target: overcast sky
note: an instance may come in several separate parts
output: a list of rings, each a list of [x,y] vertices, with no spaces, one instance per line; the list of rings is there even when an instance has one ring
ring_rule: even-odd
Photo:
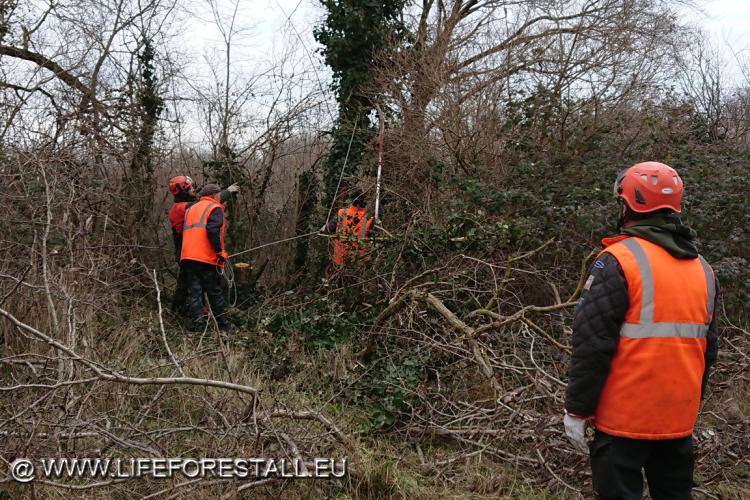
[[[190,5],[190,10],[184,12],[182,17],[185,30],[180,37],[183,42],[182,49],[188,63],[187,72],[192,84],[210,84],[223,80],[223,63],[225,55],[222,38],[210,8],[211,2],[218,2],[220,15],[225,26],[229,24],[235,5],[239,5],[235,22],[240,31],[232,42],[232,88],[240,88],[243,82],[262,93],[261,87],[268,84],[268,80],[249,81],[255,76],[281,73],[287,83],[294,81],[307,88],[321,91],[330,85],[330,73],[317,53],[318,47],[312,35],[313,27],[322,20],[324,14],[318,0],[193,0],[182,5]],[[684,9],[684,20],[705,28],[710,34],[714,44],[725,57],[724,77],[728,84],[746,84],[737,59],[750,62],[750,0],[694,0],[701,12]],[[325,102],[330,121],[335,118],[335,103]],[[259,94],[250,107],[262,109],[265,101]],[[219,77],[215,79],[208,66],[212,66]]]
[[[323,16],[318,0],[218,0],[222,14],[227,21],[237,1],[239,5],[237,24],[247,30],[237,38],[233,59],[234,64],[256,66],[270,63],[278,56],[282,46],[291,38],[295,43],[296,49],[302,51],[305,58],[315,57],[316,44],[312,36],[312,28]],[[737,66],[733,53],[750,55],[750,0],[695,0],[703,12],[685,11],[685,18],[703,27],[710,32],[714,41],[726,54],[729,64]],[[221,36],[212,22],[210,11],[206,6],[208,0],[191,2],[198,17],[188,16],[188,25],[186,45],[193,48],[196,53],[211,54],[211,45],[220,43]],[[739,73],[735,68],[731,73]]]
[[[705,3],[704,9],[709,15],[703,18],[703,24],[711,31],[718,41],[723,41],[738,50],[748,50],[750,43],[750,0],[710,0]]]
[[[717,46],[725,55],[727,62],[728,75],[736,79],[741,78],[741,72],[737,61],[737,57],[750,61],[750,0],[708,0],[703,2],[698,2],[707,15],[703,16],[699,14],[692,16],[696,23],[705,27],[711,34],[713,39]]]
[[[312,34],[312,29],[322,16],[322,11],[317,0],[206,0],[191,2],[191,11],[186,14],[186,47],[192,48],[196,53],[205,54],[215,48],[223,54],[223,40],[208,6],[209,1],[218,1],[220,13],[224,24],[228,25],[235,7],[237,5],[236,27],[242,30],[234,38],[232,61],[241,64],[256,64],[271,61],[282,52],[290,39],[297,49],[307,49],[311,54],[317,49]]]

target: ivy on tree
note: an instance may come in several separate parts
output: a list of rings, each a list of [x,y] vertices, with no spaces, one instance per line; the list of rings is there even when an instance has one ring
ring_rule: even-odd
[[[154,137],[156,133],[159,118],[164,106],[164,101],[159,94],[158,83],[154,64],[155,52],[149,38],[144,38],[142,51],[136,56],[141,66],[141,79],[137,95],[136,108],[139,125],[137,133],[137,147],[131,166],[134,171],[140,171],[146,180],[153,176],[153,166],[152,162]]]
[[[367,145],[375,132],[369,118],[374,110],[372,95],[377,59],[386,55],[406,39],[408,34],[402,19],[405,0],[320,0],[327,13],[324,22],[314,29],[314,37],[323,47],[319,50],[333,73],[333,85],[338,103],[338,117],[333,132],[333,142],[324,166],[325,196],[322,204],[329,207],[333,202],[340,176],[346,179],[355,172],[367,153]],[[348,150],[349,154],[346,170],[342,172]]]

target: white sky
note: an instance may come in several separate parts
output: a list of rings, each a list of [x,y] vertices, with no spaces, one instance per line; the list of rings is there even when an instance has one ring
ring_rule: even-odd
[[[224,81],[226,50],[223,37],[210,6],[218,3],[219,16],[227,30],[236,5],[235,32],[231,44],[230,87],[233,92],[245,88],[252,88],[252,96],[243,106],[244,111],[262,117],[280,88],[286,88],[299,97],[306,91],[325,94],[329,97],[324,103],[324,112],[329,123],[335,119],[335,103],[327,101],[333,97],[328,90],[331,82],[330,73],[317,53],[318,47],[312,34],[313,28],[322,18],[323,13],[316,0],[192,0],[184,4],[190,7],[181,13],[181,25],[185,30],[179,37],[179,50],[182,54],[189,85],[206,89]],[[201,137],[197,120],[188,120],[183,131],[187,137],[197,140]]]
[[[714,43],[726,59],[727,77],[738,83],[743,79],[738,58],[750,62],[750,0],[700,0],[696,2],[705,14],[697,13],[692,13],[687,17],[700,26],[704,27],[709,32]]]
[[[218,0],[222,16],[229,17],[235,4],[239,2],[237,24],[247,30],[234,42],[233,66],[238,69],[241,65],[248,69],[257,69],[274,61],[281,49],[290,39],[294,41],[297,50],[303,52],[309,64],[311,58],[321,61],[315,52],[318,47],[312,36],[312,28],[322,19],[323,13],[318,0]],[[687,20],[705,28],[711,35],[715,45],[726,55],[728,74],[740,77],[736,55],[750,60],[750,0],[694,0],[701,12],[687,11],[685,16]],[[208,0],[189,2],[196,7],[191,10],[201,18],[187,16],[186,47],[190,47],[196,54],[211,55],[210,45],[218,46],[221,42],[220,34],[212,22],[210,12],[207,7]],[[221,57],[221,52],[213,52],[214,57]]]
[[[312,34],[313,27],[323,15],[315,0],[212,0],[218,2],[220,14],[227,27],[234,8],[238,5],[235,28],[241,30],[234,36],[232,60],[233,64],[257,66],[272,62],[291,40],[295,48],[309,51],[312,58],[317,47]],[[222,36],[215,23],[208,4],[208,0],[191,2],[191,10],[186,16],[185,49],[189,49],[196,54],[214,56],[219,60],[224,57]],[[213,55],[212,48],[217,52]]]
[[[737,51],[747,51],[750,47],[750,0],[709,0],[703,8],[708,15],[704,18],[703,23],[719,41],[726,44]]]
[[[314,26],[323,19],[324,13],[318,0],[192,0],[183,4],[191,7],[181,15],[185,30],[180,36],[182,52],[188,65],[186,69],[192,84],[205,85],[223,79],[224,50],[222,38],[210,9],[211,3],[218,2],[219,10],[225,25],[229,23],[235,5],[239,5],[235,22],[240,31],[232,42],[232,87],[240,88],[244,83],[259,89],[268,81],[262,80],[249,82],[254,76],[281,73],[287,81],[298,81],[307,88],[322,91],[330,86],[330,73],[324,65],[312,33]],[[724,78],[727,85],[748,84],[740,68],[740,60],[750,64],[750,0],[694,0],[699,11],[684,9],[684,19],[689,23],[703,27],[710,35],[714,46],[725,58]],[[263,97],[259,96],[248,107],[260,110],[264,105]],[[326,111],[332,121],[335,117],[335,103],[326,103]],[[219,73],[218,78],[213,77],[209,66]],[[187,135],[198,137],[197,129]]]

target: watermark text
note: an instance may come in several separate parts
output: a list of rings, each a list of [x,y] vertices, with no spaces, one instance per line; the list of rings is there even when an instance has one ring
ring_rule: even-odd
[[[147,477],[168,479],[179,475],[191,479],[199,478],[210,479],[254,479],[277,478],[311,478],[315,479],[340,478],[347,474],[347,459],[315,458],[311,460],[276,458],[62,458],[44,458],[34,461],[20,457],[12,462],[10,468],[11,477],[17,482],[28,483],[39,477],[50,480],[69,479],[89,480],[100,479],[134,479]]]

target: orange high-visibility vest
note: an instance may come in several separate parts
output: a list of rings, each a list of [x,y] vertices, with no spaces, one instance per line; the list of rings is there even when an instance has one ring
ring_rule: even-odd
[[[355,206],[351,206],[345,209],[338,209],[337,237],[333,242],[334,247],[333,256],[333,261],[335,265],[340,266],[344,263],[345,259],[350,258],[353,254],[360,257],[366,255],[366,249],[363,241],[369,231],[373,221],[368,219],[365,208]]]
[[[597,429],[611,435],[640,439],[672,439],[691,435],[699,410],[707,332],[713,317],[716,290],[713,270],[701,255],[694,259],[677,259],[660,246],[638,237],[610,239],[615,242],[603,250],[614,256],[621,266],[628,286],[629,306],[617,346],[595,415],[594,424]]]
[[[223,212],[225,206],[220,203],[211,197],[205,196],[188,208],[185,215],[183,230],[183,239],[180,260],[191,260],[216,265],[218,255],[211,245],[206,230],[206,226],[208,218],[213,209],[218,209]],[[220,232],[221,249],[224,250],[224,238],[225,224],[222,224]],[[223,263],[219,265],[223,267]]]

